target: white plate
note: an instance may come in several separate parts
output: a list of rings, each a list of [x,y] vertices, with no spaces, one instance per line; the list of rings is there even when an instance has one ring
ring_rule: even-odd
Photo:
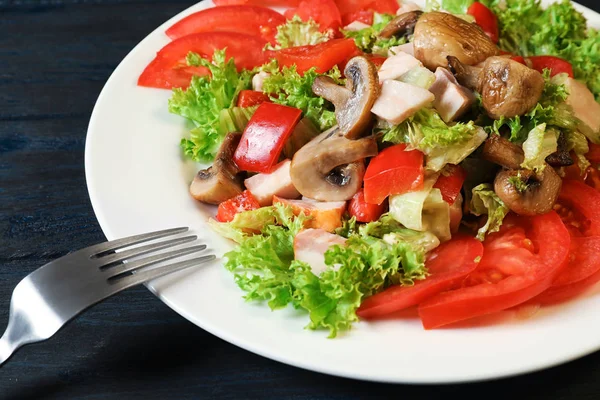
[[[302,368],[345,377],[377,381],[405,383],[438,383],[482,380],[519,374],[548,367],[580,357],[600,348],[600,295],[589,294],[566,305],[545,309],[529,319],[519,319],[513,312],[482,320],[477,327],[461,327],[424,331],[416,318],[400,318],[371,323],[360,322],[349,332],[333,340],[327,339],[326,332],[305,330],[307,315],[291,310],[271,312],[267,306],[245,303],[231,275],[218,262],[152,282],[151,288],[159,298],[181,315],[213,334],[238,346],[269,358]],[[164,32],[170,24],[188,14],[212,5],[207,0],[192,7],[164,24],[143,40],[123,61],[109,79],[98,99],[91,118],[86,143],[85,166],[90,197],[99,222],[108,239],[175,226],[188,226],[220,256],[232,245],[211,231],[206,222],[213,210],[194,201],[188,194],[188,185],[197,170],[197,165],[183,160],[178,143],[187,130],[183,119],[167,112],[168,91],[136,87],[137,77],[158,50],[169,41]],[[600,15],[581,7],[593,26],[600,27]]]

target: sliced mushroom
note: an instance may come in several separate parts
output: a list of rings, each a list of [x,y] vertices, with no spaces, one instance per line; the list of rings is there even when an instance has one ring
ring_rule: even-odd
[[[489,116],[495,119],[502,117],[510,118],[527,113],[536,105],[541,97],[545,83],[542,74],[520,63],[505,57],[489,57],[480,68],[466,66],[456,58],[449,57],[448,61],[451,69],[460,83],[481,93],[483,106]]]
[[[242,179],[237,176],[239,169],[233,161],[233,155],[238,145],[241,138],[241,133],[229,133],[225,138],[218,152],[215,160],[212,166],[198,172],[190,186],[190,193],[195,199],[205,203],[214,204],[219,204],[238,195],[243,192]]]
[[[293,158],[290,173],[292,182],[296,188],[303,196],[321,201],[342,201],[350,199],[361,187],[365,170],[363,159],[377,155],[377,145],[374,136],[355,140],[347,139],[337,127],[321,134],[299,150]]]
[[[334,104],[336,117],[340,132],[349,139],[354,139],[363,135],[372,121],[372,115],[370,111],[379,93],[377,69],[371,62],[364,57],[360,56],[351,59],[346,65],[344,73],[347,80],[346,87],[337,85],[331,78],[324,76],[317,77],[312,85],[312,89],[315,94],[328,100]]]
[[[476,65],[491,56],[497,55],[499,51],[497,47],[476,23],[470,23],[449,13],[437,12],[429,12],[420,17],[415,27],[413,40],[415,55],[426,67],[433,71],[438,67],[448,67],[447,56],[456,56],[461,63],[468,65]]]
[[[414,10],[399,15],[392,19],[380,33],[379,36],[383,38],[387,38],[408,36],[413,34],[416,25],[423,12],[419,10]]]
[[[521,147],[496,134],[491,134],[484,143],[482,155],[484,159],[490,161],[508,169],[519,169],[524,160],[524,153]]]
[[[562,183],[561,179],[551,166],[546,166],[540,176],[529,170],[505,170],[498,173],[494,183],[494,188],[496,193],[509,209],[520,215],[531,216],[542,214],[551,211],[558,197]],[[514,185],[520,180],[522,184]]]

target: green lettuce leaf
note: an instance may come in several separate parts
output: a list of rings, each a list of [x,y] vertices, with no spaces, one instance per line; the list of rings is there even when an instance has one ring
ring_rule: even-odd
[[[357,31],[341,30],[345,37],[349,38],[353,38],[358,48],[366,53],[372,53],[376,45],[379,52],[384,52],[387,56],[387,49],[390,47],[406,43],[406,39],[386,39],[377,37],[379,34],[394,17],[394,15],[374,13],[374,17],[372,26]]]
[[[587,169],[591,164],[589,160],[585,156],[589,151],[589,145],[586,136],[581,133],[577,131],[569,131],[565,136],[567,144],[566,151],[573,151],[577,158],[577,162],[580,169],[582,176]]]
[[[326,100],[316,95],[312,91],[312,85],[317,76],[324,75],[331,77],[338,84],[343,85],[345,80],[341,78],[340,70],[336,67],[325,74],[318,74],[313,67],[302,75],[298,73],[295,66],[290,67],[283,67],[281,71],[271,71],[271,75],[264,80],[263,87],[263,92],[269,93],[272,101],[276,103],[297,108],[302,110],[305,117],[310,119],[322,132],[334,126],[336,123],[334,108],[332,104]]]
[[[487,222],[478,231],[477,239],[483,241],[486,235],[495,232],[499,231],[505,216],[509,213],[509,209],[495,193],[491,184],[487,183],[479,185],[472,189],[472,194],[470,206],[471,211],[475,216],[487,215]]]
[[[546,124],[542,123],[530,131],[527,138],[523,144],[524,160],[520,167],[540,172],[543,171],[546,165],[545,158],[557,151],[558,147],[558,142],[559,132],[554,129],[546,129]]]
[[[185,138],[180,142],[186,156],[196,161],[212,161],[219,147],[228,131],[223,129],[228,125],[221,119],[227,116],[220,113],[233,107],[240,91],[251,87],[251,73],[247,71],[238,73],[233,59],[226,60],[224,50],[215,50],[212,61],[205,59],[194,53],[187,54],[187,65],[208,67],[212,76],[194,76],[188,89],[174,89],[169,104],[169,111],[188,119],[196,126],[191,132],[189,139]]]
[[[441,0],[441,8],[445,10],[454,14],[466,14],[468,8],[476,1],[472,0]]]
[[[289,20],[284,24],[277,27],[277,33],[275,37],[276,42],[276,46],[267,45],[266,49],[275,50],[292,47],[310,45],[314,45],[325,42],[331,39],[330,35],[319,31],[319,25],[313,20],[303,21],[299,16],[295,15],[291,20]]]

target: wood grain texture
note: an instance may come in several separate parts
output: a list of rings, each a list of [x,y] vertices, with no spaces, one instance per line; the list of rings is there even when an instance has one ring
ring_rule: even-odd
[[[44,263],[68,252],[104,240],[90,205],[84,178],[83,155],[87,123],[96,98],[108,76],[132,47],[157,26],[193,3],[189,1],[95,0],[0,1],[0,327],[7,321],[10,292],[21,278]],[[93,308],[45,343],[24,348],[0,372],[0,399],[22,400],[27,399],[279,399],[309,400],[332,399],[383,399],[400,397],[410,399],[446,399],[453,394],[465,398],[478,398],[492,393],[499,397],[538,399],[597,399],[600,392],[600,353],[545,371],[521,377],[486,383],[430,387],[375,384],[331,377],[294,368],[255,355],[233,346],[199,329],[173,312],[142,287],[124,293]],[[594,0],[582,2],[599,9]]]

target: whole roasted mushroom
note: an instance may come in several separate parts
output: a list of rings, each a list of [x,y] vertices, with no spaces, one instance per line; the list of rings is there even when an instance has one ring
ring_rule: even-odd
[[[331,78],[324,76],[317,77],[313,83],[312,89],[315,94],[328,100],[334,104],[336,117],[340,131],[346,138],[353,139],[363,136],[372,120],[371,109],[379,93],[377,69],[366,57],[358,56],[348,61],[344,70],[346,81],[346,87],[337,85]]]
[[[520,215],[529,216],[544,214],[551,211],[558,197],[562,183],[562,180],[551,166],[547,165],[540,174],[533,171],[524,169],[518,170],[504,170],[499,172],[494,181],[494,188],[496,193],[509,209]]]
[[[490,57],[498,54],[499,50],[496,46],[477,24],[468,22],[449,13],[437,12],[430,12],[421,16],[415,26],[413,40],[415,57],[421,61],[426,67],[433,71],[438,67],[448,67],[447,56],[454,56],[462,63],[468,65],[475,65]]]
[[[483,106],[489,116],[495,119],[502,117],[510,118],[527,113],[537,104],[541,97],[545,83],[542,74],[520,63],[505,57],[489,57],[481,67],[474,67],[463,64],[457,57],[448,56],[448,63],[459,83],[481,93]]]
[[[190,193],[195,199],[205,203],[214,204],[219,204],[240,194],[244,191],[241,178],[237,176],[239,169],[233,161],[233,155],[238,145],[241,138],[241,133],[229,133],[224,140],[211,167],[199,171],[190,186]]]
[[[419,19],[423,14],[423,12],[419,10],[415,10],[400,14],[390,21],[380,33],[379,36],[383,38],[402,37],[411,35],[414,31],[416,25]]]
[[[377,144],[374,137],[368,137],[354,140],[346,138],[338,128],[334,127],[318,136],[298,151],[294,156],[290,169],[290,173],[293,185],[303,196],[321,201],[344,201],[350,199],[361,187],[365,171],[364,158],[375,156],[377,152]]]

